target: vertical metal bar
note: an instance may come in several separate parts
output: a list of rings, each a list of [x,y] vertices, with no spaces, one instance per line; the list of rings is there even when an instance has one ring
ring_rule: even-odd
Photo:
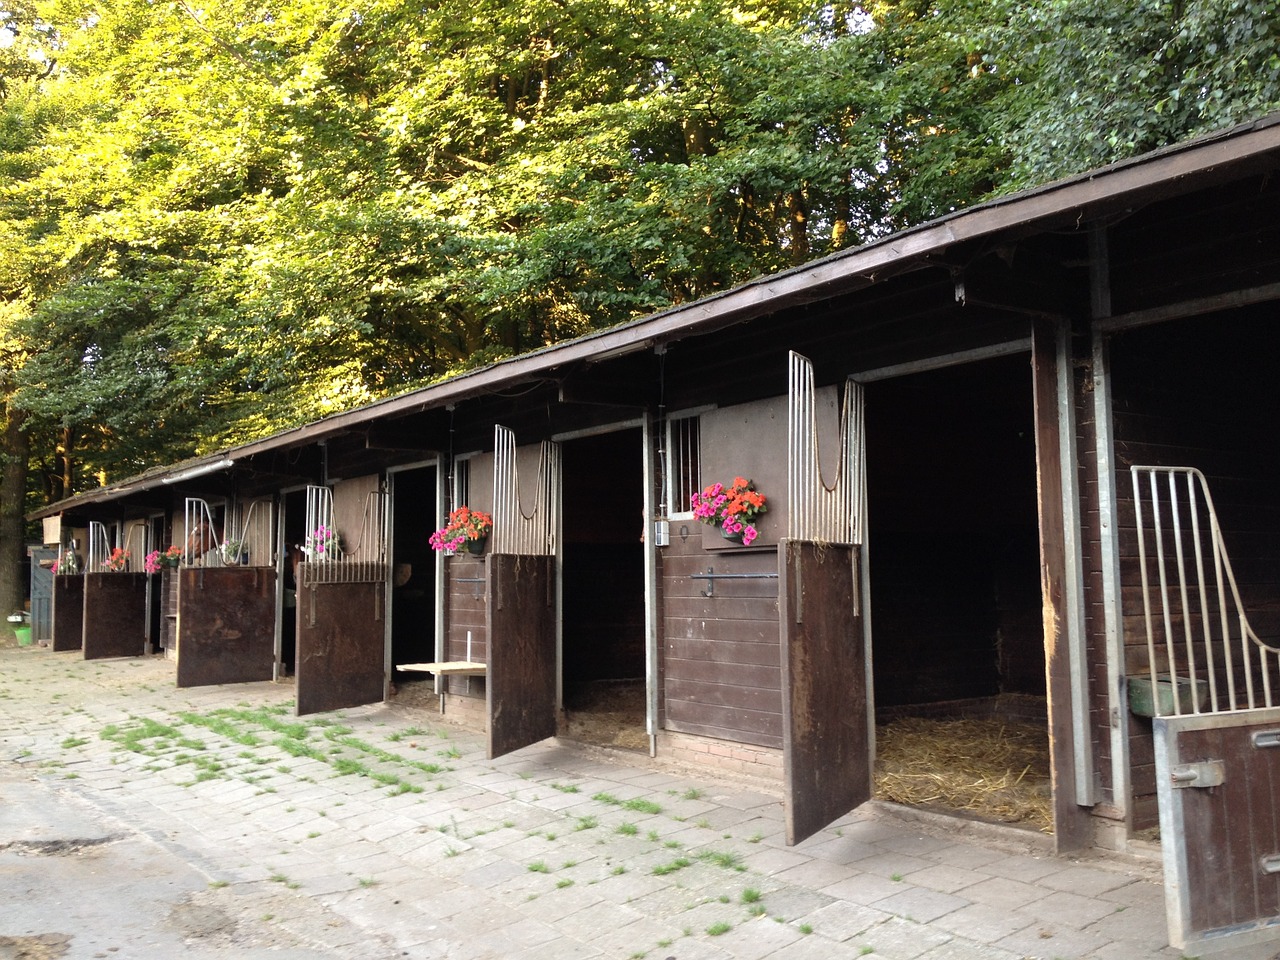
[[[1131,800],[1128,738],[1121,679],[1125,673],[1125,639],[1121,603],[1122,589],[1117,514],[1117,478],[1114,450],[1109,349],[1107,340],[1095,330],[1093,338],[1093,384],[1096,472],[1098,482],[1102,572],[1103,616],[1106,656],[1106,689],[1111,750],[1111,780],[1113,800],[1127,816]]]
[[[433,607],[434,659],[437,663],[446,661],[446,615],[445,610],[447,599],[445,583],[446,561],[443,551],[435,551],[434,576],[434,602]],[[447,474],[442,457],[436,457],[436,487],[435,491],[436,517],[447,517],[451,494],[450,478],[456,468],[450,464]],[[443,710],[443,677],[435,673],[433,683],[433,692],[441,698],[441,706]]]
[[[1131,469],[1131,476],[1133,487],[1143,605],[1147,639],[1148,669],[1153,698],[1157,687],[1157,661],[1150,593],[1149,570],[1146,549],[1146,534],[1142,506],[1143,499],[1142,478],[1137,467]]]
[[[1213,651],[1212,632],[1212,619],[1209,606],[1200,522],[1200,513],[1197,507],[1196,485],[1194,475],[1186,473],[1186,488],[1192,532],[1192,542],[1196,568],[1196,581],[1200,602],[1201,632],[1205,671],[1209,685],[1211,711],[1218,712],[1219,706],[1216,671],[1216,658]],[[1192,690],[1198,709],[1199,698],[1194,695],[1196,685],[1193,672]],[[1220,595],[1217,602],[1222,603],[1224,599]]]
[[[650,756],[655,758],[657,751],[659,693],[659,633],[660,613],[658,605],[658,550],[653,533],[655,516],[654,491],[660,479],[655,476],[655,462],[652,437],[654,426],[651,416],[646,412],[642,426],[642,457],[644,529],[644,619],[645,641],[646,719],[646,729],[649,739]],[[562,623],[562,618],[558,616],[557,621]]]
[[[1181,523],[1181,511],[1177,491],[1176,472],[1167,471],[1169,494],[1169,507],[1172,526],[1174,550],[1178,583],[1178,595],[1183,618],[1183,643],[1186,654],[1190,688],[1194,688],[1197,677],[1195,652],[1188,595],[1186,570]],[[1181,686],[1177,683],[1177,672],[1171,669],[1171,679],[1173,683],[1173,695],[1177,715],[1183,715]],[[1198,706],[1191,696],[1193,712],[1198,712]]]
[[[1075,791],[1077,805],[1092,806],[1098,801],[1094,775],[1093,736],[1090,727],[1089,676],[1083,585],[1084,581],[1076,443],[1074,359],[1069,325],[1060,324],[1055,334],[1056,400],[1064,552],[1063,619],[1068,647]]]
[[[1176,676],[1176,660],[1168,592],[1167,572],[1164,554],[1164,535],[1157,477],[1154,471],[1150,475],[1150,483],[1152,503],[1152,524],[1156,550],[1156,554],[1167,661],[1171,679]],[[1180,706],[1176,698],[1174,699],[1175,715],[1180,714]],[[1155,678],[1153,673],[1153,696],[1157,688]]]

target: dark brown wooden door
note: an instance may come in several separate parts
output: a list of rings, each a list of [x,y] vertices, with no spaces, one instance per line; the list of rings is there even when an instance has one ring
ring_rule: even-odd
[[[872,736],[868,713],[868,671],[861,617],[857,603],[859,547],[825,545],[784,539],[779,548],[779,607],[782,665],[783,715],[783,753],[787,844],[796,844],[869,799],[872,791]]]
[[[267,680],[273,679],[276,570],[266,567],[223,567],[179,569],[178,606],[177,687]]]
[[[1259,942],[1280,942],[1280,708],[1229,714],[1160,718],[1154,720],[1157,781],[1170,943],[1187,953]]]
[[[68,651],[82,648],[84,640],[84,589],[86,577],[81,574],[55,574],[53,580],[52,627],[51,650],[56,651]]]
[[[556,653],[554,556],[537,555],[490,554],[486,562],[488,584],[487,633],[489,646],[487,675],[488,753],[490,760],[556,734]]]
[[[385,690],[385,648],[384,585],[380,582],[332,583],[307,584],[305,573],[297,593],[296,712],[301,715],[383,701]]]
[[[89,573],[84,575],[83,657],[87,659],[140,656],[146,653],[147,575],[143,573]]]

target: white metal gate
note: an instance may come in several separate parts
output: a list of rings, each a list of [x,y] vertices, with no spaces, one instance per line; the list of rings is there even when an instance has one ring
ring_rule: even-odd
[[[1131,467],[1148,675],[1128,678],[1130,700],[1152,715],[1169,938],[1177,949],[1213,950],[1280,939],[1280,825],[1276,812],[1280,786],[1280,648],[1258,636],[1249,621],[1205,476],[1193,467]]]

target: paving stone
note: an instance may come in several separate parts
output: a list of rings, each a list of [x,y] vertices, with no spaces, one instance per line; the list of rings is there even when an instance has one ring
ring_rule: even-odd
[[[871,904],[874,908],[923,923],[927,923],[969,905],[970,901],[956,896],[928,889],[910,886],[898,893]]]

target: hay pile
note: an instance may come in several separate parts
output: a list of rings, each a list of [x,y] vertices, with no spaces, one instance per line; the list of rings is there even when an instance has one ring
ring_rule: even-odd
[[[1004,719],[965,719],[943,720],[906,717],[877,728],[876,792],[878,798],[909,805],[929,806],[968,811],[984,819],[1027,824],[1049,833],[1052,825],[1048,739],[1044,725]]]
[[[649,743],[646,727],[646,705],[644,680],[632,681],[598,681],[581,684],[565,691],[564,723],[560,731],[561,736],[594,745],[633,750],[648,750]]]

